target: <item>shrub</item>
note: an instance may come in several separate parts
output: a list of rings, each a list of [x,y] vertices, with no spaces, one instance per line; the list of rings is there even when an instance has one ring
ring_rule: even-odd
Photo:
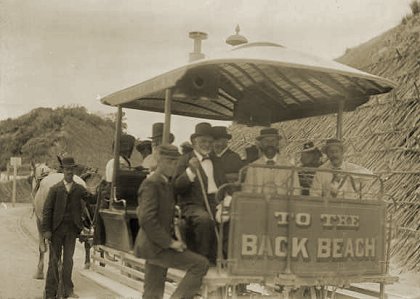
[[[411,12],[412,10],[413,15],[419,14],[420,12],[420,1],[418,0],[413,0],[410,4]]]

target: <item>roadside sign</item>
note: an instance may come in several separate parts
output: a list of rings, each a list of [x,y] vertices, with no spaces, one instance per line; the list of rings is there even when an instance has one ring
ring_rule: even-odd
[[[21,157],[12,157],[11,156],[10,161],[11,166],[16,167],[22,166],[21,165]]]

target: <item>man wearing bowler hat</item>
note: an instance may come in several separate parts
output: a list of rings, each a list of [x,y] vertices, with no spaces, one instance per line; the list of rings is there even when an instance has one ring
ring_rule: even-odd
[[[321,161],[322,154],[320,150],[316,147],[312,141],[307,141],[309,142],[304,143],[303,148],[300,153],[300,166],[303,167],[318,168],[322,164]],[[300,187],[301,185],[301,195],[310,195],[310,189],[312,185],[314,176],[315,176],[315,171],[311,170],[302,170],[298,172]]]
[[[215,160],[219,160],[219,164],[221,165],[226,177],[229,182],[233,182],[237,180],[239,171],[244,165],[244,163],[241,159],[239,155],[233,151],[228,147],[228,143],[232,136],[227,132],[227,128],[223,126],[213,126],[213,133],[214,139],[212,156]]]
[[[340,139],[332,138],[327,140],[322,150],[328,156],[328,161],[319,168],[322,169],[331,169],[339,172],[317,172],[314,178],[313,185],[310,193],[315,196],[338,197],[343,197],[351,199],[357,198],[357,191],[363,183],[367,183],[370,179],[367,177],[352,175],[351,178],[339,171],[363,174],[372,174],[371,171],[359,165],[345,161],[344,160],[344,156],[345,148],[343,143]],[[374,192],[372,188],[371,192]]]
[[[282,166],[293,166],[285,157],[280,154],[280,141],[282,137],[279,134],[277,129],[273,128],[265,128],[260,130],[260,134],[257,139],[262,155],[259,159],[250,164],[251,167],[247,169],[243,189],[244,191],[251,192],[262,193],[267,195],[284,194],[288,194],[290,190],[297,191],[299,188],[299,183],[297,173],[287,169],[271,168],[269,167]],[[264,165],[264,167],[258,167],[258,165]]]
[[[161,145],[156,148],[157,160],[157,167],[154,173],[143,182],[138,193],[139,205],[137,211],[140,226],[140,230],[137,236],[134,248],[134,255],[146,259],[143,299],[159,299],[163,298],[167,268],[184,269],[186,273],[170,298],[185,299],[193,298],[200,290],[202,279],[207,272],[208,262],[205,257],[188,250],[182,240],[175,239],[173,226],[175,198],[171,181],[180,155],[177,148],[172,145]]]
[[[160,145],[162,144],[163,140],[164,123],[158,122],[160,123],[154,123],[152,126],[152,136],[150,137],[152,146],[152,154],[148,155],[144,160],[142,164],[143,167],[148,169],[152,171],[156,168],[157,164],[157,154],[155,153],[155,149]],[[173,143],[175,139],[175,137],[171,132],[169,135],[169,144]]]
[[[191,228],[193,235],[193,242],[188,242],[194,251],[208,258],[213,265],[216,261],[216,248],[214,215],[217,203],[215,196],[219,186],[226,182],[223,170],[215,159],[210,156],[214,139],[211,124],[203,122],[196,125],[195,131],[190,137],[193,147],[193,151],[181,157],[178,163],[175,178],[174,185],[183,214],[186,218],[187,226]]]
[[[76,239],[83,227],[82,220],[82,215],[85,205],[85,200],[94,201],[92,197],[84,187],[73,180],[74,169],[77,165],[72,157],[64,157],[62,160],[62,166],[64,177],[62,181],[51,187],[44,206],[42,228],[44,236],[49,241],[50,247],[49,263],[48,268],[45,289],[45,298],[56,298],[57,294],[59,273],[58,272],[58,263],[63,253],[62,275],[64,291],[63,297],[79,298],[74,292],[74,286],[72,280],[73,258],[75,247]]]

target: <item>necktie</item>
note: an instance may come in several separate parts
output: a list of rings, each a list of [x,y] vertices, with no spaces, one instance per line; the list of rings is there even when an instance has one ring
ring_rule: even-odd
[[[203,156],[202,160],[200,161],[210,160],[210,158],[207,154],[207,156]]]
[[[266,163],[266,165],[275,165],[275,164],[274,160],[267,160]]]

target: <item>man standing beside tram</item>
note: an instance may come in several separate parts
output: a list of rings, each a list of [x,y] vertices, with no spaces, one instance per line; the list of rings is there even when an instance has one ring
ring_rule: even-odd
[[[216,260],[216,250],[215,227],[214,216],[217,203],[216,198],[217,188],[226,182],[225,176],[219,162],[210,156],[214,139],[214,133],[210,124],[204,122],[196,125],[195,131],[190,137],[193,147],[193,151],[181,157],[178,163],[174,179],[174,186],[182,212],[186,219],[187,227],[191,227],[194,239],[193,246],[194,251],[208,258],[211,264],[215,264]]]
[[[370,178],[351,176],[338,172],[323,172],[321,171],[316,173],[311,190],[311,195],[319,196],[336,197],[357,198],[357,192],[363,182],[367,182]],[[349,172],[363,174],[373,174],[370,170],[356,164],[344,161],[344,154],[345,150],[343,142],[338,139],[333,138],[327,140],[323,149],[329,160],[321,166],[320,169],[328,169],[338,171]]]

